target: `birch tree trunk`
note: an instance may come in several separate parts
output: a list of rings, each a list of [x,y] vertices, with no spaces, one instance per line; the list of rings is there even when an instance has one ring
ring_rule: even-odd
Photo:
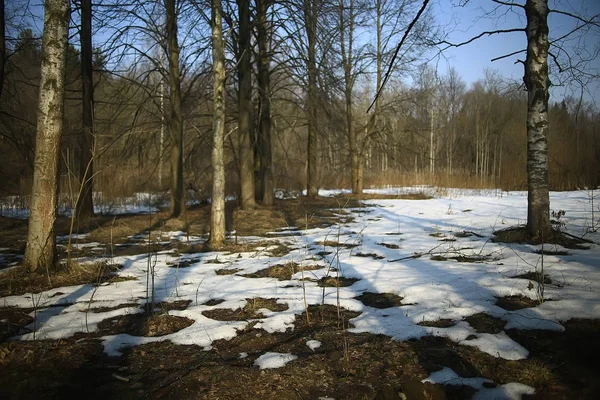
[[[548,0],[527,0],[525,7],[527,19],[527,55],[525,63],[525,73],[524,80],[528,93],[527,126],[527,166],[528,188],[528,208],[527,231],[533,237],[548,234],[551,230],[549,215],[548,160],[547,135],[548,129],[548,102],[549,96],[548,55],[549,43],[548,38],[549,30],[547,21],[548,13]]]
[[[213,144],[212,153],[213,177],[210,229],[210,245],[214,248],[222,247],[225,240],[225,181],[224,158],[224,134],[225,112],[225,64],[224,45],[222,31],[222,17],[221,0],[211,0],[211,10],[213,70],[214,81],[213,88]]]
[[[183,180],[183,117],[181,99],[181,91],[179,57],[179,47],[177,35],[178,30],[177,23],[177,19],[176,0],[164,0],[164,4],[166,12],[166,20],[169,74],[170,96],[171,115],[169,122],[169,133],[171,144],[171,153],[170,157],[171,169],[170,192],[171,201],[170,208],[171,217],[178,217],[186,211]]]
[[[94,144],[95,140],[94,131],[94,117],[93,113],[94,105],[93,61],[92,38],[92,0],[81,0],[81,31],[80,35],[81,43],[82,98],[82,136],[80,160],[79,174],[81,185],[81,190],[77,199],[76,213],[78,218],[82,219],[86,219],[94,215],[93,201],[93,176]]]
[[[238,145],[239,149],[240,186],[241,206],[244,209],[251,209],[256,206],[255,197],[254,166],[254,149],[251,131],[252,127],[251,120],[251,114],[252,106],[251,102],[252,92],[251,38],[252,32],[250,25],[250,0],[238,0],[239,34],[239,50],[238,69],[239,91],[238,100],[239,110],[238,125],[239,141]]]
[[[304,22],[307,35],[307,54],[308,90],[308,132],[307,155],[307,193],[308,197],[316,197],[318,194],[318,173],[319,169],[318,144],[318,136],[316,127],[318,102],[317,87],[316,43],[317,17],[317,0],[303,0]]]
[[[260,105],[259,130],[258,135],[260,139],[260,159],[261,157],[259,176],[260,174],[260,191],[262,204],[266,206],[273,206],[274,198],[274,194],[272,164],[272,153],[271,132],[272,122],[271,118],[270,83],[270,54],[268,34],[268,23],[267,12],[270,0],[256,0],[257,26],[257,38],[259,51],[258,70],[258,81]]]
[[[56,218],[56,213],[58,186],[58,166],[61,134],[63,126],[66,53],[70,5],[68,0],[46,0],[44,4],[44,27],[42,43],[42,53],[41,74],[37,118],[36,147],[30,209],[29,226],[23,266],[33,272],[43,267],[48,268],[54,267],[56,260],[56,249],[54,225]]]

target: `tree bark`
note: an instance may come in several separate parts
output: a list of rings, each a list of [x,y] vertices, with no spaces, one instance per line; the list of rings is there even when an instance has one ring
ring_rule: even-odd
[[[270,0],[256,0],[257,12],[257,35],[259,51],[258,76],[258,81],[260,104],[259,131],[258,133],[260,144],[260,158],[261,158],[259,175],[261,187],[260,192],[262,196],[262,204],[266,206],[273,206],[274,198],[274,194],[272,164],[272,154],[271,131],[272,126],[271,113],[270,88],[270,56],[267,12]]]
[[[225,64],[224,45],[222,33],[222,17],[221,0],[211,0],[211,8],[213,71],[214,80],[213,87],[213,146],[212,150],[213,178],[210,229],[210,245],[214,248],[222,247],[225,240],[225,182],[224,159],[224,134],[225,112]]]
[[[81,43],[82,98],[82,135],[80,161],[79,174],[81,186],[81,190],[77,199],[76,214],[79,219],[86,219],[94,216],[93,195],[93,167],[95,142],[94,129],[94,106],[93,59],[92,36],[92,0],[81,0],[81,31],[80,35]]]
[[[527,126],[527,166],[528,188],[528,209],[527,232],[533,237],[548,234],[551,230],[549,215],[548,154],[547,138],[548,126],[548,102],[549,96],[548,57],[549,42],[548,38],[549,30],[547,21],[548,13],[548,0],[527,0],[525,7],[527,22],[527,55],[525,63],[525,73],[524,80],[528,93]]]
[[[2,95],[4,82],[5,70],[6,44],[5,27],[5,7],[4,0],[0,0],[0,98]]]
[[[183,179],[183,117],[181,101],[181,91],[179,57],[179,47],[177,35],[177,13],[175,4],[176,0],[164,0],[164,4],[166,12],[166,22],[168,53],[170,96],[171,113],[169,123],[169,133],[171,144],[171,153],[170,157],[171,171],[170,194],[171,199],[170,210],[171,217],[179,217],[186,210]]]
[[[238,0],[239,24],[239,50],[238,63],[239,97],[238,101],[239,107],[238,127],[239,139],[239,155],[241,207],[244,209],[251,209],[256,206],[255,199],[254,164],[254,150],[251,131],[252,127],[251,120],[252,75],[251,54],[252,49],[250,39],[252,34],[250,24],[250,0]]]
[[[303,8],[304,16],[304,21],[307,37],[307,53],[308,90],[307,118],[308,126],[307,159],[307,195],[312,198],[318,196],[318,173],[319,169],[318,144],[318,136],[316,127],[317,117],[318,98],[317,89],[316,43],[317,17],[317,0],[304,0]]]
[[[36,147],[28,233],[23,266],[31,271],[37,271],[40,267],[51,268],[56,264],[56,249],[54,225],[56,218],[56,213],[58,186],[58,166],[61,134],[63,126],[66,54],[70,5],[68,0],[46,0],[44,4],[44,23],[41,72],[37,117]]]

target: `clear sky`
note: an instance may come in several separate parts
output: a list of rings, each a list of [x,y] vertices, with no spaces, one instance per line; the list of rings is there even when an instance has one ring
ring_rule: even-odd
[[[526,48],[526,36],[524,31],[487,36],[459,48],[447,49],[438,64],[438,70],[443,71],[452,65],[468,84],[483,78],[485,67],[498,70],[502,76],[521,81],[523,74],[523,64],[514,62],[525,59],[525,52],[500,60],[491,62],[492,59]],[[490,0],[470,0],[463,6],[464,0],[434,0],[433,5],[438,22],[449,31],[448,41],[455,43],[463,42],[484,31],[525,27],[526,23],[523,9],[515,7],[512,10],[505,6],[496,4]],[[591,16],[600,14],[600,0],[550,0],[550,8],[562,10],[580,15]],[[549,14],[550,38],[556,38],[568,32],[581,23],[569,16],[554,14]],[[581,50],[591,51],[600,44],[600,28],[588,32],[586,41],[565,43],[568,47],[578,42]],[[579,96],[579,89],[576,85],[569,87],[556,87],[552,89],[551,100],[560,101],[565,93]],[[595,83],[586,85],[585,99],[594,101],[600,107],[600,86],[597,79]],[[598,74],[600,70],[600,59],[596,58],[585,70]],[[524,4],[524,0],[505,0],[520,4]],[[550,60],[550,65],[555,71],[556,69]],[[552,79],[553,83],[558,83],[558,79]]]

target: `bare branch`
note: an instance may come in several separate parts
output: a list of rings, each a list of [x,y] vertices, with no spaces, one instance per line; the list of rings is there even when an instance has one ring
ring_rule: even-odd
[[[524,32],[527,30],[524,28],[512,28],[508,29],[504,29],[492,31],[485,31],[473,37],[466,41],[458,43],[453,43],[445,40],[434,44],[439,45],[443,44],[447,45],[442,51],[452,47],[460,47],[470,43],[485,36],[489,36],[497,34],[507,33],[520,32]]]
[[[526,49],[522,49],[505,55],[494,58],[490,60],[492,62],[500,60],[526,51]]]
[[[511,7],[516,7],[525,8],[524,5],[510,2],[507,2],[499,0],[491,0],[495,3]]]
[[[377,92],[373,101],[367,110],[367,114],[375,103],[380,95],[382,90],[389,78],[395,61],[397,57],[398,53],[409,34],[412,29],[422,14],[425,10],[430,0],[424,0],[422,5],[415,17],[408,26],[403,36],[396,49],[384,78]]]
[[[566,11],[550,9],[548,13],[554,13],[571,17],[572,18],[576,19],[586,24],[594,25],[595,26],[600,27],[600,22],[598,19],[600,18],[600,14],[597,14],[588,19],[585,18],[579,15],[571,13]]]

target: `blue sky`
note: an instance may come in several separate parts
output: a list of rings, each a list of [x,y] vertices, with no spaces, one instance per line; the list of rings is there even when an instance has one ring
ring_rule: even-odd
[[[483,78],[486,68],[496,70],[505,78],[521,81],[523,74],[523,65],[515,62],[519,59],[524,61],[524,52],[492,63],[492,59],[526,48],[526,36],[524,32],[515,32],[484,37],[459,48],[451,48],[445,51],[442,56],[435,60],[439,72],[444,74],[450,66],[454,67],[462,78],[469,84]],[[430,5],[433,9],[436,21],[448,34],[447,40],[456,43],[464,41],[484,31],[524,27],[526,23],[523,9],[517,8],[511,9],[496,4],[491,0],[433,0]],[[600,15],[600,0],[549,0],[550,8],[558,9],[585,16]],[[549,21],[551,38],[559,36],[573,29],[578,21],[565,15],[550,14]],[[566,95],[570,94],[578,97],[580,93],[580,86],[564,86],[551,88],[551,101],[559,101]],[[595,102],[600,108],[600,83],[597,79],[594,84],[587,85],[584,94],[586,100]],[[39,17],[34,23],[35,27],[41,31],[42,25],[41,17],[43,12],[40,6],[42,0],[33,0],[29,3],[31,11]],[[592,48],[600,44],[600,28],[588,33],[584,47]],[[600,71],[600,59],[596,58],[590,65],[599,75]],[[524,5],[525,0],[505,0]],[[557,84],[557,78],[552,81]]]
[[[497,69],[502,76],[521,81],[523,74],[523,65],[514,61],[525,59],[524,52],[492,63],[491,59],[527,48],[525,32],[515,32],[484,37],[462,47],[448,49],[438,64],[438,70],[443,71],[452,65],[468,84],[483,78],[485,68]],[[506,7],[497,5],[490,0],[470,0],[466,6],[459,6],[460,0],[437,0],[432,3],[438,22],[450,31],[448,40],[455,43],[467,40],[481,32],[522,27],[526,24],[524,10],[515,7],[513,12]],[[550,0],[550,7],[582,15],[600,15],[600,0]],[[550,14],[549,21],[551,38],[562,35],[575,27],[578,21],[565,15]],[[578,87],[556,87],[552,89],[551,100],[558,101],[566,94],[579,95]],[[588,100],[593,100],[600,105],[600,90],[598,82],[592,85],[587,85],[584,97]],[[583,47],[591,49],[600,43],[600,29],[591,32]],[[592,69],[600,70],[600,61],[597,57],[591,64]],[[497,6],[501,7],[488,17],[484,17],[486,12],[493,11]],[[525,0],[514,0],[515,3],[523,4]]]

